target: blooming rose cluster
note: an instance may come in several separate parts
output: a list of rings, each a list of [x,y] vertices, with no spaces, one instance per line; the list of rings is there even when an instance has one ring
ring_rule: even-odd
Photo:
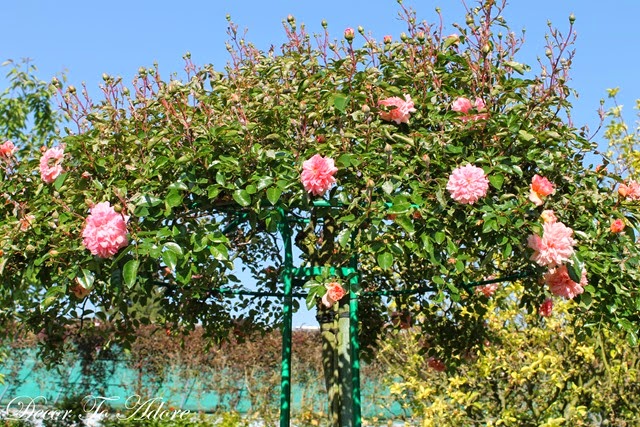
[[[574,248],[573,230],[557,220],[555,213],[551,210],[545,210],[541,215],[544,221],[542,237],[534,234],[528,237],[528,245],[534,252],[530,258],[541,266],[548,267],[548,271],[544,276],[544,280],[552,294],[570,299],[583,292],[583,287],[587,285],[586,271],[582,270],[582,280],[578,283],[574,282],[569,276],[566,264],[575,253]]]
[[[488,284],[476,287],[476,293],[481,293],[488,297],[492,296],[499,287],[499,283],[491,283],[489,284]]]
[[[486,195],[489,182],[484,172],[481,168],[469,164],[465,166],[456,168],[450,176],[446,187],[455,201],[465,204],[473,204]]]
[[[465,97],[459,97],[454,100],[451,107],[452,111],[453,111],[465,114],[459,118],[465,122],[470,120],[473,121],[488,118],[488,113],[474,114],[469,114],[469,111],[474,108],[478,112],[482,111],[486,109],[486,104],[483,99],[476,97],[472,104],[472,101]]]
[[[13,143],[13,142],[8,140],[1,144],[0,147],[0,158],[5,158],[7,159],[13,156],[13,155],[17,149]]]
[[[114,255],[123,247],[128,245],[126,222],[128,218],[117,212],[111,207],[109,201],[96,204],[90,211],[90,215],[86,219],[84,228],[82,234],[84,246],[94,255],[104,258],[108,258]]]
[[[334,176],[338,170],[335,166],[333,159],[323,157],[317,154],[304,162],[303,163],[303,170],[301,174],[301,179],[304,189],[308,192],[316,196],[322,196],[325,192],[329,190],[336,181]]]
[[[64,155],[64,147],[54,147],[46,150],[42,157],[41,156],[39,167],[41,178],[45,183],[50,184],[61,174],[63,170],[61,165]]]
[[[325,294],[322,298],[322,304],[328,308],[332,307],[334,303],[338,301],[344,297],[346,293],[345,289],[337,282],[331,282],[326,285],[327,290]]]
[[[640,200],[640,184],[634,180],[630,180],[627,184],[621,183],[618,189],[618,192],[621,196],[634,201]]]
[[[405,94],[403,99],[399,97],[392,97],[378,101],[378,105],[390,108],[388,111],[380,111],[380,116],[383,120],[396,122],[396,124],[409,123],[410,113],[416,112],[413,101],[410,96]]]
[[[536,174],[533,178],[530,187],[530,193],[529,198],[536,206],[540,206],[544,203],[543,199],[547,196],[553,194],[555,190],[553,184],[546,178]]]

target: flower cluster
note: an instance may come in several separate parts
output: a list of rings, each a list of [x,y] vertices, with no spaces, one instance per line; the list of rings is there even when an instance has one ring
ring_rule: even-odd
[[[108,258],[114,255],[123,247],[128,245],[126,222],[128,218],[117,212],[111,207],[109,201],[96,204],[90,211],[90,215],[86,219],[84,228],[82,234],[84,246],[94,255],[104,258]]]
[[[380,116],[383,120],[396,122],[396,124],[409,123],[410,113],[416,112],[413,101],[410,96],[405,94],[404,99],[397,97],[391,97],[378,101],[378,105],[390,108],[388,111],[380,110]]]
[[[618,189],[618,192],[621,196],[634,201],[640,200],[640,184],[634,180],[630,180],[627,184],[621,183]]]

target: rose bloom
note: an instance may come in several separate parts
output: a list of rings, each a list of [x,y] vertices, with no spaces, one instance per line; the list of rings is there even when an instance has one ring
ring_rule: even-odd
[[[411,99],[410,95],[405,94],[404,99],[397,97],[391,97],[378,101],[378,105],[390,107],[389,111],[380,111],[380,115],[383,120],[396,122],[396,124],[409,123],[410,113],[416,112],[413,101]]]
[[[570,278],[566,264],[557,268],[549,270],[544,276],[545,283],[549,286],[550,292],[554,295],[563,297],[567,299],[572,299],[577,295],[581,294],[584,290],[583,288],[588,284],[586,276],[586,272],[584,269],[582,272],[580,283],[576,283]]]
[[[355,33],[353,28],[346,28],[344,32],[344,38],[349,41],[351,41],[354,39]]]
[[[474,105],[476,110],[481,111],[479,110],[483,110],[486,108],[486,104],[482,98],[475,98],[475,100]]]
[[[383,38],[384,45],[385,44],[390,44],[392,41],[392,36],[390,35],[385,35]]]
[[[322,299],[322,303],[328,308],[332,307],[334,303],[338,301],[344,297],[346,293],[344,289],[338,282],[332,282],[325,285],[327,289],[325,294]]]
[[[546,178],[536,174],[532,179],[530,186],[530,193],[529,198],[536,206],[540,206],[544,203],[542,199],[547,196],[551,194],[555,191],[553,184]]]
[[[538,310],[540,316],[544,317],[548,317],[551,315],[553,308],[553,301],[549,298],[547,298],[540,306]]]
[[[64,156],[64,147],[56,147],[46,150],[40,160],[39,168],[41,177],[44,182],[48,184],[52,183],[62,172],[61,164]]]
[[[476,287],[476,293],[481,293],[488,297],[492,296],[499,287],[499,283],[491,283],[489,284],[488,284]]]
[[[472,107],[473,106],[470,100],[464,97],[459,97],[454,100],[454,101],[451,108],[453,111],[460,112],[466,114]]]
[[[640,184],[634,180],[630,180],[628,184],[620,184],[618,192],[622,197],[625,197],[631,200],[640,200]]]
[[[108,258],[114,255],[123,247],[128,245],[126,222],[128,218],[117,212],[111,207],[109,201],[96,204],[90,211],[90,215],[86,219],[84,228],[82,234],[84,246],[94,255],[104,258]]]
[[[301,180],[306,191],[314,195],[319,196],[323,195],[336,181],[334,175],[338,170],[334,164],[334,160],[330,158],[325,158],[317,154],[304,162],[303,163],[303,170],[301,174]]]
[[[35,216],[31,214],[27,214],[19,220],[20,224],[20,231],[24,232],[27,231],[35,220]]]
[[[0,146],[0,156],[3,157],[10,157],[15,153],[16,149],[15,145],[11,141],[7,140],[1,145]]]
[[[481,198],[485,196],[487,192],[489,182],[484,172],[481,168],[469,164],[463,167],[456,168],[450,176],[446,187],[455,201],[466,204],[473,204]]]
[[[542,266],[553,267],[557,266],[567,261],[573,256],[574,252],[573,246],[576,241],[572,238],[573,230],[560,222],[546,223],[543,226],[543,233],[542,238],[537,235],[529,235],[527,244],[534,252],[530,259]]]
[[[540,215],[544,222],[547,223],[553,223],[557,222],[557,218],[553,210],[544,210]]]
[[[619,233],[623,231],[625,227],[625,222],[621,219],[615,219],[611,224],[610,229],[612,233]]]

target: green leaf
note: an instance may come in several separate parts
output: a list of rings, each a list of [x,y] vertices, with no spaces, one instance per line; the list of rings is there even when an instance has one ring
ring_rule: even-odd
[[[518,132],[520,136],[525,142],[529,142],[535,138],[533,135],[528,132],[524,130],[519,130]]]
[[[43,311],[55,302],[65,294],[65,287],[61,286],[53,286],[48,289],[45,295],[43,300],[40,305]]]
[[[68,173],[63,173],[59,175],[54,182],[54,187],[56,191],[59,191],[67,177]]]
[[[92,289],[95,278],[91,272],[92,271],[90,271],[86,269],[82,269],[80,275],[76,278],[79,284],[86,289]]]
[[[271,187],[266,191],[268,201],[273,205],[275,205],[278,201],[282,193],[282,190],[278,187]]]
[[[165,203],[168,208],[172,208],[181,205],[182,201],[182,195],[176,190],[171,190],[167,195],[165,199]]]
[[[183,256],[183,251],[181,247],[181,246],[174,242],[168,242],[164,244],[164,248],[169,251],[174,252],[176,255]]]
[[[342,94],[337,93],[333,95],[333,106],[342,113],[344,113],[348,102],[348,97]]]
[[[127,288],[131,288],[135,283],[137,278],[137,274],[139,266],[139,260],[132,259],[125,264],[123,268],[123,277],[124,283]]]
[[[377,256],[377,261],[380,267],[384,270],[386,270],[390,268],[393,264],[393,262],[394,258],[392,254],[388,252],[383,252]]]
[[[382,186],[383,191],[387,194],[391,194],[393,192],[394,188],[394,186],[392,182],[390,181],[385,181]]]
[[[213,245],[209,248],[212,255],[215,259],[225,261],[223,260],[228,260],[228,251],[227,247],[223,244],[219,244],[217,245]]]
[[[257,186],[257,190],[260,191],[265,190],[263,189],[267,188],[272,185],[273,181],[274,180],[270,177],[261,177],[258,181]]]
[[[501,189],[505,179],[503,175],[501,174],[493,174],[488,177],[488,179],[492,186],[498,190],[500,190]]]
[[[172,271],[174,271],[177,264],[177,256],[175,252],[169,251],[164,251],[162,254],[162,259],[165,265]]]
[[[406,215],[399,215],[395,220],[395,222],[402,226],[402,228],[410,234],[414,234],[415,230],[412,220]]]
[[[167,188],[170,190],[174,190],[187,191],[188,189],[188,187],[184,182],[180,181],[176,181],[168,186]]]
[[[583,264],[579,258],[575,254],[572,259],[572,263],[567,263],[567,268],[569,276],[575,283],[580,283],[582,275],[583,269]]]
[[[338,242],[341,247],[346,248],[349,244],[351,236],[351,231],[348,229],[342,229],[339,234],[337,238]]]
[[[244,189],[240,189],[233,192],[233,198],[240,206],[245,207],[250,205],[251,203],[251,197],[249,193],[245,190]]]

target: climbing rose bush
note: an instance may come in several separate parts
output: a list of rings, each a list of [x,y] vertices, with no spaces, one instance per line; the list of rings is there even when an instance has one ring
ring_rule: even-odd
[[[40,160],[39,169],[42,180],[48,184],[52,183],[63,171],[61,164],[64,157],[64,147],[54,147],[46,150]]]
[[[333,159],[323,157],[318,154],[316,154],[309,159],[303,162],[303,170],[300,177],[305,190],[310,193],[316,196],[322,196],[325,192],[329,190],[336,181],[335,176],[338,170],[335,166]]]
[[[465,204],[473,204],[486,195],[489,186],[489,182],[482,168],[480,168],[469,164],[455,169],[450,176],[446,187],[455,201]]]
[[[90,211],[90,215],[86,218],[85,225],[82,235],[84,246],[94,255],[104,258],[108,258],[114,255],[122,248],[128,245],[126,218],[121,214],[116,212],[109,202],[102,202],[94,206]]]
[[[378,105],[388,108],[388,111],[381,110],[379,114],[382,119],[388,121],[392,121],[398,124],[405,123],[409,124],[410,114],[417,111],[416,110],[410,96],[405,94],[404,99],[397,97],[392,97],[378,101]]]

